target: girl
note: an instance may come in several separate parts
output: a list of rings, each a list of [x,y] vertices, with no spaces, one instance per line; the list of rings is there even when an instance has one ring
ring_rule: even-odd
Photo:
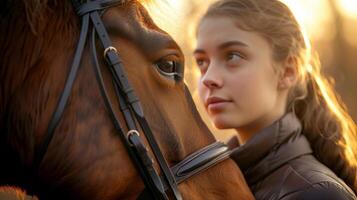
[[[199,84],[199,94],[211,119],[216,127],[222,129],[234,128],[237,132],[241,146],[233,150],[232,157],[241,168],[254,194],[257,199],[355,199],[356,185],[356,125],[338,100],[328,82],[320,74],[318,61],[311,52],[309,43],[288,7],[278,0],[221,0],[211,6],[201,20],[197,31],[197,46],[194,55],[201,74]]]

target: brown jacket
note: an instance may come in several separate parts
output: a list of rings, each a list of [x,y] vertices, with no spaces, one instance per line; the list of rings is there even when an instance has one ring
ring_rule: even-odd
[[[313,155],[309,143],[306,138],[301,132],[301,124],[294,114],[289,113],[257,134],[243,146],[239,147],[233,151],[232,157],[241,168],[250,187],[257,200],[289,200],[293,199],[306,200],[318,200],[322,199],[337,200],[344,200],[357,199],[352,190],[328,168],[318,161]]]

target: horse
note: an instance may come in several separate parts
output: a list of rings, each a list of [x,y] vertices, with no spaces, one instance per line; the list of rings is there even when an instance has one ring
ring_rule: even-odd
[[[115,125],[108,113],[108,109],[98,84],[88,44],[84,48],[77,73],[64,108],[47,144],[43,155],[38,155],[46,140],[51,121],[60,101],[61,95],[65,88],[80,35],[81,22],[71,1],[49,0],[6,0],[1,3],[0,40],[0,154],[2,162],[0,169],[0,186],[21,188],[31,195],[35,195],[41,199],[136,199],[146,186],[126,148],[123,140],[119,139]],[[168,166],[174,166],[193,153],[215,142],[215,138],[201,119],[183,79],[184,69],[184,57],[178,45],[165,31],[157,27],[140,1],[134,0],[123,0],[99,13],[112,43],[112,47],[104,50],[104,58],[108,52],[119,54],[128,79],[139,99],[149,127]],[[178,188],[183,199],[254,199],[238,166],[228,158],[180,183]],[[108,98],[113,104],[113,115],[117,116],[118,123],[123,125],[127,122],[125,114],[116,100],[118,93],[110,70],[105,67],[105,59],[100,59],[99,64]],[[134,133],[145,145],[149,156],[153,157],[154,150],[144,133]],[[163,173],[156,158],[153,162],[154,169]],[[172,190],[167,197],[174,197]],[[98,43],[94,43],[95,48],[100,48]]]

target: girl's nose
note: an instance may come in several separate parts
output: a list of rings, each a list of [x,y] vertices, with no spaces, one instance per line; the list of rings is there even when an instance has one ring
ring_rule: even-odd
[[[212,79],[206,79],[204,80],[203,81],[204,85],[209,88],[213,88],[211,89],[215,88],[219,88],[219,83],[216,81]]]
[[[211,89],[218,88],[222,87],[223,83],[223,80],[221,72],[219,69],[219,66],[215,65],[212,63],[208,68],[206,72],[202,78],[202,81],[205,86]]]

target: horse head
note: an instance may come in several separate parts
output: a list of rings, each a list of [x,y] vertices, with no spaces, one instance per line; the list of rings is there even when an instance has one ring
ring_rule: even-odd
[[[59,199],[135,199],[144,189],[144,184],[123,142],[118,136],[118,131],[108,113],[108,104],[103,97],[104,88],[115,117],[125,133],[131,129],[124,125],[128,122],[116,96],[121,93],[113,82],[118,82],[112,77],[113,69],[106,67],[106,58],[108,50],[120,56],[121,64],[134,91],[141,103],[143,114],[168,165],[172,166],[178,163],[194,152],[214,142],[214,138],[199,116],[183,78],[184,70],[184,59],[180,48],[168,34],[155,25],[145,9],[138,1],[122,1],[98,13],[109,36],[112,45],[110,49],[101,47],[100,42],[93,42],[94,37],[101,37],[100,33],[95,36],[94,28],[90,26],[88,35],[94,34],[92,43],[87,42],[81,55],[78,71],[70,91],[62,114],[53,130],[53,134],[37,166],[36,159],[47,136],[49,127],[64,91],[71,70],[80,32],[81,22],[70,1],[5,1],[4,8],[1,12],[0,48],[1,56],[0,80],[1,156],[5,163],[0,172],[0,184],[19,186],[32,193],[44,198]],[[227,159],[181,183],[178,187],[184,199],[248,199],[252,197],[239,169],[232,160]],[[139,134],[139,138],[148,149],[148,155],[154,158],[153,151],[145,134]],[[103,89],[98,83],[98,73],[94,67],[97,61],[103,82]],[[161,169],[154,160],[154,167],[160,173]],[[93,49],[97,52],[95,54],[99,59],[93,61]],[[85,41],[91,40],[89,36]]]

